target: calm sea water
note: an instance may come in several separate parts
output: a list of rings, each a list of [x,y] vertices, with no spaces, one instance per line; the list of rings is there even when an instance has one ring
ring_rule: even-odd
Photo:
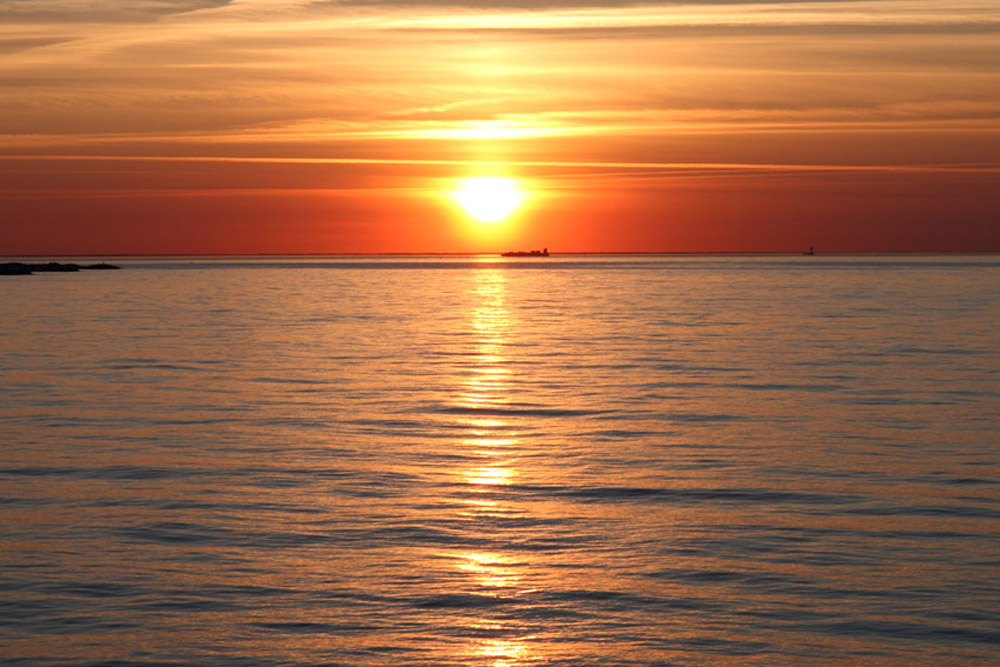
[[[919,665],[1000,663],[1000,257],[554,257],[544,261],[477,258],[330,258],[286,260],[123,260],[124,271],[0,278],[0,653],[4,664],[393,665]]]

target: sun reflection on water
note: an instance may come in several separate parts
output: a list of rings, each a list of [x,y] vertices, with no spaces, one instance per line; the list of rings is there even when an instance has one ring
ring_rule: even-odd
[[[500,639],[488,639],[481,641],[477,651],[479,657],[491,660],[492,667],[513,667],[524,662],[529,656],[527,643],[523,641]]]
[[[471,471],[472,474],[467,478],[468,483],[472,484],[489,485],[495,485],[510,484],[513,473],[511,469],[498,467],[480,467]]]
[[[480,590],[502,589],[514,587],[521,582],[522,576],[513,566],[513,559],[498,553],[490,552],[467,552],[456,555],[459,570],[471,574]]]
[[[513,323],[507,300],[505,269],[484,266],[474,273],[472,289],[475,306],[470,309],[469,325],[475,337],[475,345],[459,375],[453,404],[464,412],[458,421],[464,432],[458,443],[466,461],[455,473],[466,509],[459,513],[463,519],[482,526],[484,539],[492,540],[507,521],[520,515],[520,511],[506,495],[519,476],[518,461],[522,444],[517,436],[512,397],[516,379],[509,353]],[[533,591],[527,584],[531,565],[503,548],[508,541],[498,541],[496,547],[445,554],[451,561],[468,594],[486,596],[505,601],[518,600]],[[469,619],[470,641],[462,650],[465,658],[494,667],[512,667],[525,664],[531,657],[525,629],[486,607]]]
[[[510,484],[517,474],[510,462],[510,452],[516,448],[518,442],[510,433],[511,425],[503,416],[510,397],[513,372],[506,351],[511,320],[506,301],[506,279],[503,268],[485,267],[475,271],[473,289],[476,305],[471,311],[470,326],[476,333],[474,354],[470,356],[470,366],[464,369],[457,397],[457,406],[472,411],[480,411],[490,416],[461,420],[462,425],[468,427],[468,436],[461,440],[463,449],[478,460],[478,464],[462,472],[461,476],[465,484],[471,487],[491,487]]]

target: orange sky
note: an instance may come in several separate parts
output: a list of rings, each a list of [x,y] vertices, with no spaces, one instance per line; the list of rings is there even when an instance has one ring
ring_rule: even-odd
[[[801,251],[1000,251],[1000,5],[994,0],[915,0],[784,2],[711,1],[630,3],[597,0],[469,3],[453,0],[104,0],[7,0],[0,7],[0,255],[385,252],[484,252],[547,246],[554,251]],[[461,178],[479,174],[518,178],[528,197],[514,217],[491,226],[471,221],[449,195]]]

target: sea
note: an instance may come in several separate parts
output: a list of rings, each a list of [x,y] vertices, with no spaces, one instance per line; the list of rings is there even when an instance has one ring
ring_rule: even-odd
[[[3,665],[423,665],[496,667],[686,665],[1000,665],[1000,255],[571,256],[541,258],[466,256],[109,259],[122,270],[0,277],[0,658]]]

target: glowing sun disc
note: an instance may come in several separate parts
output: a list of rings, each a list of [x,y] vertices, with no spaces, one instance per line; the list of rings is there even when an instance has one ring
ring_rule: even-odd
[[[462,179],[459,190],[454,194],[455,199],[468,215],[479,221],[490,223],[500,221],[510,216],[520,205],[525,197],[514,179],[501,177],[473,177]]]

